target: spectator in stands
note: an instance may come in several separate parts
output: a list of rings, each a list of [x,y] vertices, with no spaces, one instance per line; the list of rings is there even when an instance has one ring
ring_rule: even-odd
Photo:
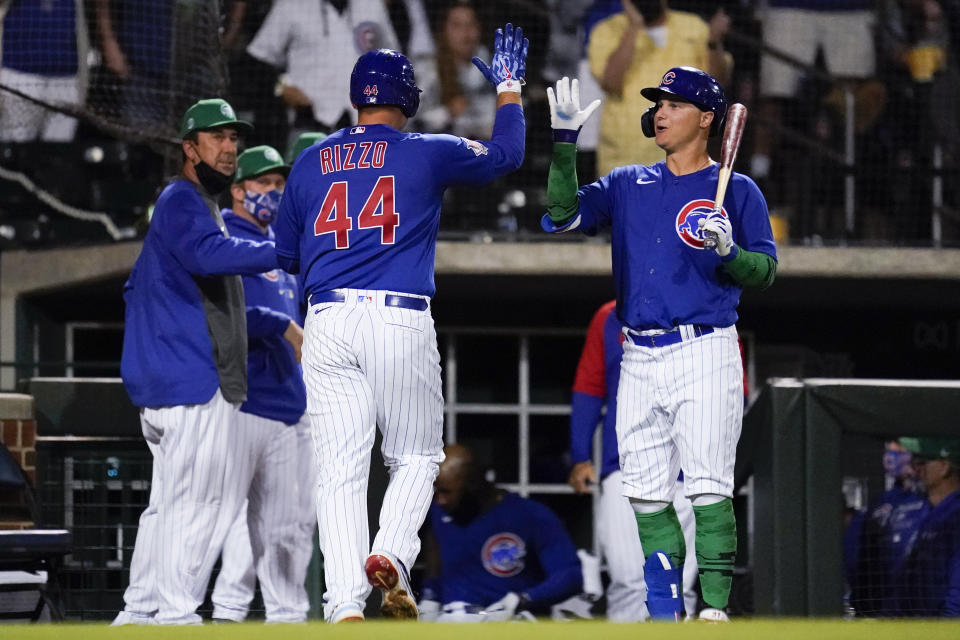
[[[470,450],[462,445],[451,445],[444,448],[445,457],[435,483],[435,502],[428,515],[430,529],[425,546],[427,567],[420,612],[440,621],[501,621],[548,612],[551,606],[581,591],[583,583],[581,567],[575,547],[557,516],[541,504],[497,488],[485,479]]]
[[[920,521],[927,514],[927,501],[916,485],[910,452],[895,441],[886,442],[883,460],[887,490],[864,512],[856,514],[849,528],[854,536],[850,541],[851,546],[845,549],[845,558],[849,565],[850,604],[858,616],[881,616],[893,614],[895,581],[900,572],[909,544]]]
[[[872,78],[875,71],[873,28],[874,23],[873,0],[768,0],[768,7],[762,17],[763,40],[766,45],[808,65],[814,64],[818,51],[822,50],[827,71],[840,80]],[[774,151],[777,147],[777,134],[774,126],[784,115],[780,103],[796,98],[803,72],[795,66],[765,54],[761,60],[759,85],[760,103],[754,127],[755,134],[750,176],[762,184],[771,175]]]
[[[658,85],[664,69],[687,65],[705,70],[723,83],[728,77],[731,61],[724,50],[723,40],[729,28],[729,16],[721,9],[715,13],[708,24],[696,15],[669,9],[666,0],[622,0],[622,11],[598,23],[591,35],[588,52],[591,71],[605,92],[598,148],[598,173],[603,176],[616,167],[632,164],[653,164],[661,160],[663,153],[650,138],[644,138],[636,124],[649,103],[640,94],[641,88]]]
[[[487,139],[492,133],[496,97],[489,93],[486,79],[477,70],[471,61],[474,56],[489,59],[489,53],[480,42],[481,24],[474,4],[468,0],[452,2],[441,14],[436,33],[437,55],[432,63],[418,67],[418,81],[423,90],[418,118],[422,129],[429,132],[448,131],[458,136]]]
[[[82,103],[85,87],[81,87],[80,78],[81,65],[85,63],[78,51],[78,31],[86,39],[86,24],[81,15],[78,21],[76,0],[49,0],[42,2],[31,0],[13,0],[2,19],[2,67],[0,71],[0,83],[44,102],[78,105]],[[7,91],[0,91],[0,142],[29,142],[37,139],[49,142],[68,142],[73,139],[77,124],[75,119],[29,101]]]
[[[435,48],[426,6],[423,0],[384,0],[393,29],[397,36],[399,48],[412,62],[415,68],[419,69],[423,66],[418,62],[435,55]]]
[[[108,84],[119,94],[118,117],[136,126],[150,126],[165,122],[169,105],[171,48],[173,33],[172,3],[168,0],[159,0],[138,3],[136,7],[113,0],[96,0],[96,21],[103,63],[113,76]]]
[[[291,140],[304,131],[328,132],[347,126],[356,119],[349,98],[349,74],[344,72],[341,64],[375,48],[398,48],[397,38],[382,0],[276,0],[261,28],[246,50],[255,58],[284,71],[275,91],[296,114]]]
[[[960,617],[960,438],[901,438],[900,443],[912,453],[912,463],[925,490],[930,509],[919,524],[908,553],[898,585],[900,591],[897,615],[916,617]]]

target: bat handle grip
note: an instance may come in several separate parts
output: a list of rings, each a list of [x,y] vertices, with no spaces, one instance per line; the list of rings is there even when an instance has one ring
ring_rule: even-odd
[[[715,250],[718,243],[718,237],[716,233],[712,231],[703,231],[703,243],[704,249],[711,250]],[[708,218],[711,218],[715,215],[720,213],[720,208],[714,208]]]
[[[705,249],[710,250],[715,250],[717,246],[718,241],[718,237],[716,233],[711,231],[705,231],[703,245]]]

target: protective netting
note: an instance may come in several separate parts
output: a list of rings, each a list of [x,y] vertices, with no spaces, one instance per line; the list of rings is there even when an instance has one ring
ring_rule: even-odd
[[[637,120],[649,103],[635,96],[630,82],[654,83],[673,64],[697,64],[719,76],[730,100],[745,103],[751,112],[736,169],[753,177],[766,195],[777,240],[805,244],[960,245],[960,209],[956,175],[960,85],[956,42],[960,42],[960,4],[951,1],[861,0],[770,2],[669,0],[667,14],[658,15],[659,0],[631,1],[649,24],[632,32],[634,50],[622,80],[613,72],[628,18],[622,0],[4,0],[0,80],[0,160],[7,169],[21,172],[66,205],[118,218],[122,227],[146,212],[155,191],[177,167],[176,127],[183,110],[199,97],[227,97],[239,115],[257,126],[245,144],[271,144],[286,153],[300,132],[336,129],[355,118],[345,95],[345,81],[357,56],[370,47],[391,46],[409,54],[424,92],[422,109],[408,128],[481,138],[491,135],[493,93],[469,61],[474,54],[489,59],[493,30],[507,21],[523,26],[531,42],[524,96],[528,128],[526,161],[520,170],[484,189],[449,190],[441,230],[466,236],[527,234],[540,239],[538,220],[544,209],[551,140],[544,89],[563,75],[580,77],[584,95],[605,101],[581,134],[578,167],[581,182],[592,180],[620,162],[653,162],[661,152],[638,133]],[[35,224],[41,214],[60,220],[66,209],[25,197],[18,187],[0,185],[0,210],[16,210]],[[125,172],[123,186],[99,182],[103,173]],[[37,152],[22,147],[40,143],[50,145]],[[29,213],[12,202],[34,203]]]

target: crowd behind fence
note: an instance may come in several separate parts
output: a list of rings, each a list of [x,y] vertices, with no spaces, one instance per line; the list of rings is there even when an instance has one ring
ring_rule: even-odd
[[[248,0],[53,0],[41,3],[14,0],[4,4],[0,101],[0,248],[65,242],[119,240],[142,233],[155,192],[180,161],[176,138],[180,114],[199,97],[224,96],[257,127],[245,144],[269,144],[285,151],[302,131],[330,131],[354,121],[344,83],[359,52],[375,46],[392,46],[409,54],[424,92],[422,108],[408,128],[482,138],[491,134],[494,97],[469,58],[489,58],[493,29],[509,20],[523,26],[532,43],[524,93],[528,126],[526,162],[520,170],[482,190],[459,188],[448,191],[440,230],[451,237],[473,237],[480,232],[498,237],[535,236],[544,207],[551,143],[545,89],[562,76],[577,76],[611,106],[622,87],[610,82],[601,52],[614,44],[591,43],[591,34],[610,35],[603,23],[619,19],[625,0],[279,0],[256,2]],[[670,44],[700,23],[709,40],[702,64],[720,76],[730,99],[748,105],[751,115],[737,168],[756,179],[767,197],[777,238],[797,244],[956,246],[960,237],[955,174],[960,136],[957,44],[960,40],[960,4],[954,0],[845,0],[829,3],[804,0],[668,0],[668,19],[657,23],[655,2],[632,0],[653,19],[636,39],[638,60],[647,47],[678,47],[685,57],[696,44]],[[581,184],[607,170],[605,145],[617,145],[602,122],[615,118],[613,108],[597,117],[600,133],[583,132],[578,169]],[[633,143],[645,104],[627,105],[637,116],[619,137]],[[688,11],[693,22],[677,21]]]

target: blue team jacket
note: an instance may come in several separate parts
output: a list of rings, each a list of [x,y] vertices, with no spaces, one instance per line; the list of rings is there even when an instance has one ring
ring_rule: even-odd
[[[169,184],[160,195],[141,252],[124,287],[125,327],[121,370],[124,383],[133,403],[141,408],[207,403],[220,385],[201,294],[194,277],[215,277],[230,274],[257,274],[277,268],[273,242],[226,237],[212,217],[210,210],[193,183],[185,179],[178,179]]]
[[[273,269],[263,273],[243,276],[243,286],[245,298],[248,341],[248,385],[247,400],[241,407],[241,411],[292,425],[299,421],[306,409],[306,395],[301,368],[290,345],[282,336],[292,319],[302,325],[299,310],[299,287],[296,277],[280,269]],[[273,231],[269,228],[267,235],[263,234],[259,226],[224,209],[221,214],[232,236],[254,241],[273,238]]]

